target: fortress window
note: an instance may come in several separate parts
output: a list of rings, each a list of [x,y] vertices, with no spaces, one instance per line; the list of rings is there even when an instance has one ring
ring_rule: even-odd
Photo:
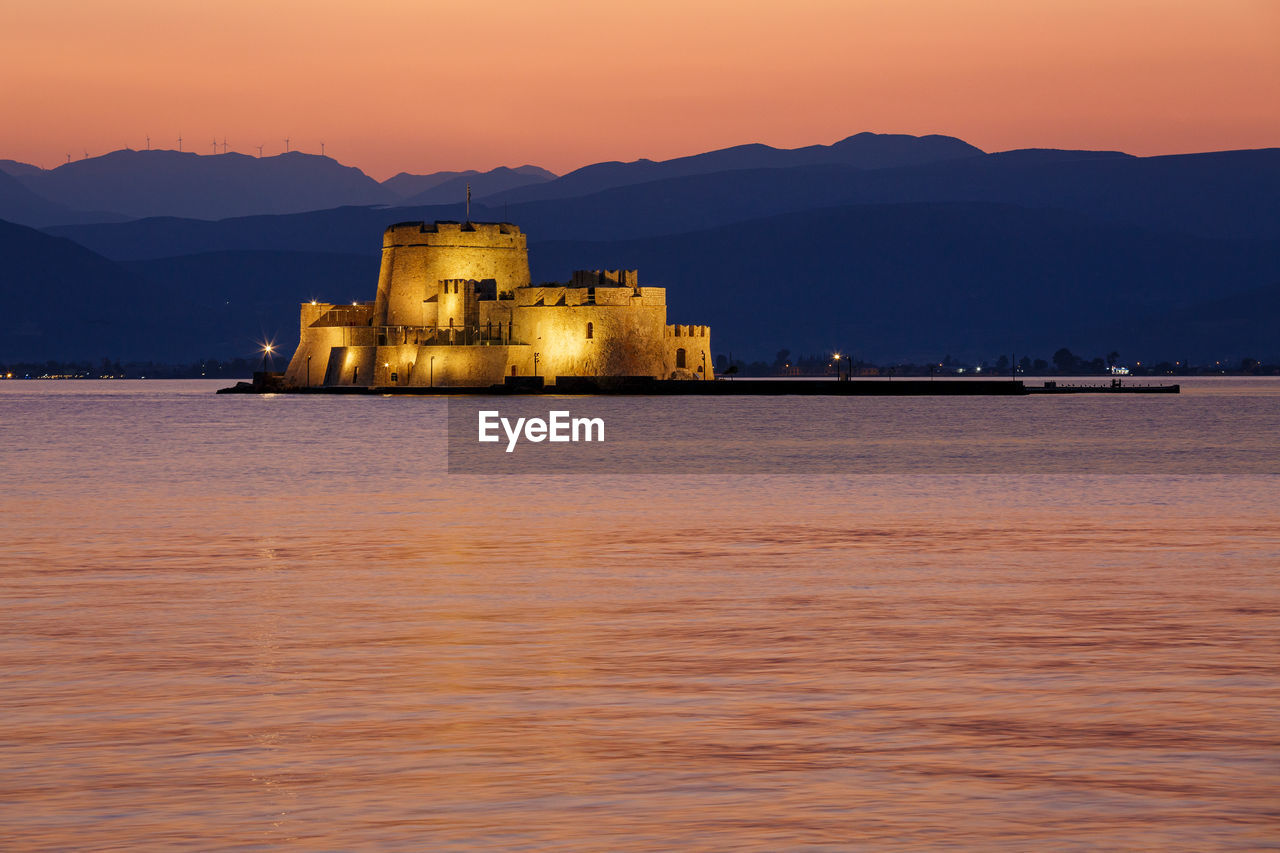
[[[586,339],[593,339],[593,322],[588,322],[586,326]]]
[[[678,348],[676,351],[676,368],[686,368],[686,352],[684,348]]]

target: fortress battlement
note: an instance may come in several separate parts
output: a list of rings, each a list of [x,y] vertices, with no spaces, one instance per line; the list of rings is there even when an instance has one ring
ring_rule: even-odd
[[[426,301],[437,300],[442,296],[446,296],[450,294],[458,295],[479,300],[497,300],[497,281],[491,277],[483,280],[467,279],[441,279],[438,284],[438,292],[428,297]]]
[[[541,284],[517,288],[514,292],[517,307],[547,307],[602,306],[608,305],[621,306],[629,305],[637,295],[633,288],[613,286],[603,287],[588,287],[560,284]],[[653,304],[651,300],[645,304]]]
[[[395,223],[384,231],[383,248],[420,245],[431,246],[444,246],[453,245],[487,247],[524,248],[526,239],[517,225],[509,223],[492,223],[445,221],[435,221],[429,224],[424,221]]]
[[[578,287],[617,286],[638,287],[638,270],[578,270],[573,273],[569,286]]]

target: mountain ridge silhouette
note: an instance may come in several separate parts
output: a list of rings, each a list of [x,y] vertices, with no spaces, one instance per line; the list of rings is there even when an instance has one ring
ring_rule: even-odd
[[[220,164],[306,176],[321,171],[381,200],[291,213],[263,213],[212,220],[166,216],[111,222],[84,222],[85,214],[42,200],[23,184],[47,173],[0,174],[0,211],[81,218],[3,242],[0,260],[6,290],[41,291],[55,285],[32,254],[58,267],[56,247],[84,247],[100,259],[68,266],[59,274],[99,285],[67,303],[49,302],[32,323],[58,332],[45,342],[72,348],[76,323],[46,322],[67,309],[137,327],[131,340],[163,347],[228,346],[244,338],[244,319],[296,336],[297,304],[306,299],[363,299],[373,292],[382,232],[391,222],[464,218],[465,184],[473,184],[472,219],[513,221],[528,235],[534,274],[564,281],[575,268],[638,267],[645,282],[668,285],[672,320],[711,323],[716,350],[767,356],[771,348],[858,344],[867,357],[989,356],[993,347],[1047,353],[1060,346],[1163,347],[1168,358],[1230,355],[1280,356],[1280,340],[1265,314],[1280,274],[1280,148],[1141,157],[1120,152],[1031,149],[984,153],[952,138],[859,134],[830,146],[784,149],[749,145],[658,163],[602,164],[629,181],[575,196],[513,200],[511,194],[543,192],[569,176],[480,196],[479,173],[446,175],[413,197],[445,204],[386,203],[393,190],[354,170],[312,155],[225,159]],[[150,293],[148,305],[121,315],[98,295],[117,291],[121,305]],[[208,168],[209,154],[131,161]],[[782,160],[837,158],[860,151],[861,161],[778,164]],[[96,166],[87,161],[50,171],[74,176]],[[189,329],[188,340],[164,340],[177,328]],[[218,293],[233,294],[232,306],[208,300]],[[141,328],[151,309],[158,311],[155,329]],[[512,180],[518,168],[488,173]]]

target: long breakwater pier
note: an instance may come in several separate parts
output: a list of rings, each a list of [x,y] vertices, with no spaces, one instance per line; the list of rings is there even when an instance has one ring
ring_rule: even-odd
[[[1114,380],[1107,383],[1075,382],[1067,384],[1049,380],[1037,385],[1013,379],[854,379],[840,380],[766,379],[664,380],[647,377],[556,377],[553,384],[538,376],[510,377],[502,384],[483,386],[328,386],[302,387],[285,385],[282,373],[257,372],[252,382],[240,382],[216,393],[274,394],[279,393],[358,395],[476,395],[743,396],[1019,396],[1050,394],[1180,394],[1179,384],[1124,383]]]

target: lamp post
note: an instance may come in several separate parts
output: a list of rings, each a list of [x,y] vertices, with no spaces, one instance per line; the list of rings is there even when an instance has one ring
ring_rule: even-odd
[[[429,369],[429,387],[434,388],[434,363],[435,357],[433,354],[430,358]]]
[[[833,354],[833,359],[835,362],[837,373],[837,382],[842,381],[840,360],[841,356],[839,352]]]
[[[707,353],[704,349],[701,354],[702,358],[702,367],[701,371],[703,380],[707,379],[706,366],[706,357]]]
[[[268,361],[271,357],[274,351],[274,346],[270,342],[262,346],[263,355],[262,368],[265,373],[268,369]]]
[[[534,376],[538,376],[538,363],[540,359],[540,353],[536,352],[533,355],[533,360]]]
[[[312,357],[311,355],[307,355],[307,387],[311,387],[312,382],[311,381],[310,365]]]

